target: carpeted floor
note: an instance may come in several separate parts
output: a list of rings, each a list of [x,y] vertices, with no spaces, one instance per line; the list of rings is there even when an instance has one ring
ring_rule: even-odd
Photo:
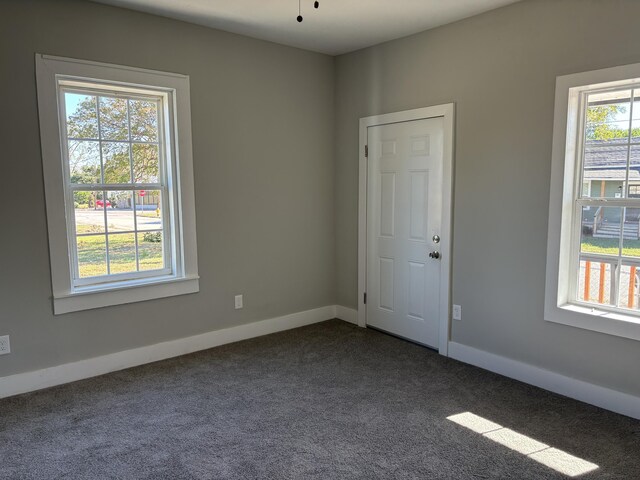
[[[567,477],[527,456],[446,418],[467,411],[598,466],[580,478],[640,479],[640,422],[593,407],[442,357],[432,351],[383,334],[335,320],[238,343],[0,401],[0,479],[119,479],[322,478],[542,479]]]

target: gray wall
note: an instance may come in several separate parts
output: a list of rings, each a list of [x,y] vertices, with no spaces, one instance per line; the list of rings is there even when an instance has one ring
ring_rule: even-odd
[[[545,322],[543,318],[547,217],[555,76],[640,61],[640,40],[636,26],[640,5],[636,0],[529,0],[463,21],[334,59],[325,56],[148,15],[86,2],[10,0],[0,3],[0,87],[4,95],[0,133],[2,144],[0,187],[0,334],[11,334],[13,354],[0,357],[0,377],[335,303],[357,307],[357,175],[358,121],[360,117],[455,101],[457,106],[453,270],[453,301],[463,306],[463,322],[454,322],[452,340],[640,396],[640,343]],[[201,292],[197,294],[57,316],[53,316],[34,72],[34,52],[180,72],[191,76],[194,160]],[[245,309],[233,311],[233,294],[245,293]]]
[[[37,369],[331,304],[335,301],[335,250],[333,196],[334,174],[334,58],[149,15],[87,2],[4,0],[0,4],[0,89],[3,93],[1,114],[0,233],[0,334],[11,334],[12,354],[0,357],[0,376]],[[33,57],[37,52],[188,74],[191,78],[194,164],[200,284],[201,293],[57,316],[52,315],[50,276]],[[235,312],[233,294],[244,293],[245,308]]]
[[[555,76],[640,61],[640,37],[637,32],[640,3],[636,0],[527,0],[464,21],[339,57],[336,64],[336,175],[337,303],[356,308],[357,297],[357,268],[358,118],[366,116],[455,101],[457,111],[455,173],[452,301],[463,306],[463,321],[452,324],[454,341],[628,393],[640,395],[640,342],[545,322],[543,316],[547,228],[555,81]]]

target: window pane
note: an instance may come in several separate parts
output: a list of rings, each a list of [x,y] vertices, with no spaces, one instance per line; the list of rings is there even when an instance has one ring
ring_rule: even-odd
[[[588,196],[592,198],[619,198],[624,195],[623,186],[626,176],[628,150],[628,146],[613,146],[609,145],[604,147],[586,147],[584,159],[584,182],[588,182],[589,186],[587,191],[583,190],[583,196]]]
[[[580,251],[584,253],[592,253],[602,255],[618,255],[620,248],[620,234],[621,228],[622,208],[618,207],[583,207],[582,212],[582,222],[581,247]]]
[[[594,145],[599,145],[615,143],[626,143],[628,139],[630,120],[630,108],[631,90],[602,93],[589,95],[586,113],[586,129],[585,136],[587,146]]]
[[[635,194],[637,199],[639,192],[638,188],[640,188],[640,146],[630,146],[630,152],[629,185],[635,185],[635,189],[630,189],[629,194],[631,195]]]
[[[635,95],[633,107],[632,122],[632,142],[640,142],[640,100],[639,91],[635,89],[634,95]]]
[[[132,232],[127,234],[109,234],[109,252],[110,274],[133,272],[137,271],[136,260],[135,236]]]
[[[67,135],[71,138],[85,138],[98,139],[98,134],[97,105],[95,96],[76,93],[65,93],[65,103],[67,130]]]
[[[162,207],[160,190],[139,190],[135,192],[136,196],[136,218],[138,231],[155,230],[160,230],[163,228],[162,217]]]
[[[640,293],[639,289],[640,277],[640,268],[635,265],[628,265],[623,264],[621,269],[619,295],[619,301],[618,306],[630,309],[638,309],[639,307],[638,297]]]
[[[625,210],[624,230],[622,256],[637,257],[640,259],[640,253],[639,226],[638,221],[640,214],[640,209],[627,207]]]
[[[90,236],[84,236],[76,237],[77,245],[78,267],[80,278],[83,278],[107,274],[106,253],[106,243],[104,235],[92,235]]]
[[[164,268],[163,249],[163,235],[161,231],[138,233],[139,263],[140,270],[151,270]]]
[[[129,153],[129,144],[125,143],[104,142],[102,145],[104,168],[104,183],[111,184],[119,184],[130,183],[131,179],[131,169]]]
[[[132,147],[133,160],[134,180],[135,183],[157,183],[159,175],[159,150],[158,145],[150,144],[133,144]]]
[[[615,284],[615,267],[617,260],[614,260],[610,263],[586,260],[581,260],[579,269],[578,288],[577,296],[578,300],[588,302],[604,305],[611,305],[612,293]]]
[[[107,208],[107,225],[109,233],[128,231],[130,232],[135,230],[134,221],[132,196],[134,192],[128,191],[109,191],[107,194],[109,202],[109,208]]]
[[[76,225],[76,234],[99,233],[105,233],[104,203],[101,198],[103,198],[103,192],[89,191],[74,191],[74,214]]]
[[[126,99],[111,97],[99,97],[99,114],[101,139],[106,140],[129,140],[128,130],[127,101]]]
[[[101,183],[101,165],[99,141],[68,140],[68,150],[70,181],[74,184],[94,184]]]
[[[131,123],[131,139],[134,140],[148,142],[156,142],[158,138],[158,120],[157,107],[156,102],[135,100],[130,100],[129,103]]]

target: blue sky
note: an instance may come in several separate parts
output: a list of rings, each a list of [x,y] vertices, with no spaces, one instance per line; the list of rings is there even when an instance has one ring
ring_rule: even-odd
[[[85,99],[89,97],[88,95],[72,93],[65,93],[65,106],[67,117],[72,115],[75,111],[80,103]]]

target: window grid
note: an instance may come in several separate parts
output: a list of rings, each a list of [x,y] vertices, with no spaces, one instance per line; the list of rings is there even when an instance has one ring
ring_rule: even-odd
[[[628,194],[629,198],[633,198],[632,195],[635,196],[639,196],[640,194],[640,185],[634,184],[628,186]]]
[[[580,182],[575,202],[575,217],[579,228],[574,228],[575,236],[574,245],[577,245],[577,261],[574,279],[575,285],[573,298],[576,303],[588,305],[627,311],[636,310],[633,306],[627,307],[621,305],[620,290],[623,267],[629,267],[640,268],[640,258],[624,255],[624,228],[628,208],[640,208],[640,198],[630,197],[629,173],[631,166],[631,151],[633,146],[639,146],[640,142],[633,141],[634,103],[640,99],[636,99],[636,87],[623,86],[618,88],[605,90],[613,92],[620,91],[630,91],[627,136],[605,144],[591,144],[587,147],[594,150],[615,147],[626,147],[626,163],[624,181],[622,191],[622,198],[590,197],[590,192],[586,193],[584,187],[585,160],[587,144],[586,133],[588,107],[592,105],[589,101],[589,97],[602,92],[594,91],[585,93],[581,96],[582,108],[579,138],[581,138],[580,153],[580,160],[577,164]],[[582,219],[583,207],[610,208],[620,208],[620,222],[617,255],[601,254],[595,254],[581,251],[582,231]],[[612,283],[609,296],[609,305],[580,300],[578,288],[580,280],[581,261],[591,261],[611,265],[611,279]],[[605,105],[613,102],[600,102]]]
[[[107,90],[74,88],[65,88],[62,93],[80,93],[95,97],[96,120],[98,133],[97,138],[68,137],[67,122],[65,117],[66,145],[70,141],[97,142],[100,161],[100,184],[80,184],[68,182],[68,187],[73,204],[73,192],[101,192],[102,202],[104,232],[99,234],[93,233],[76,233],[76,220],[71,224],[74,256],[74,284],[79,285],[100,283],[104,281],[112,281],[117,278],[144,277],[166,273],[171,273],[170,262],[168,257],[170,236],[166,234],[169,227],[168,188],[166,181],[164,164],[165,158],[162,139],[164,134],[161,114],[162,108],[162,99],[157,97],[115,94]],[[77,238],[91,236],[105,238],[105,251],[106,275],[80,277]],[[114,140],[105,138],[102,125],[101,102],[102,97],[126,99],[126,113],[127,139]],[[130,184],[105,184],[105,162],[103,146],[107,143],[128,144]],[[131,203],[134,230],[111,232],[109,226],[107,203],[109,199],[107,192],[126,191],[131,192]],[[156,106],[155,113],[156,141],[134,139],[131,123],[131,100],[153,101]],[[133,144],[158,146],[158,183],[136,183]],[[116,235],[132,235],[134,239],[135,255],[135,271],[112,274],[111,250],[109,240]],[[138,230],[138,194],[141,190],[158,192],[158,199],[162,222],[162,228]],[[149,233],[161,233],[162,268],[140,270],[140,255],[139,236]]]

